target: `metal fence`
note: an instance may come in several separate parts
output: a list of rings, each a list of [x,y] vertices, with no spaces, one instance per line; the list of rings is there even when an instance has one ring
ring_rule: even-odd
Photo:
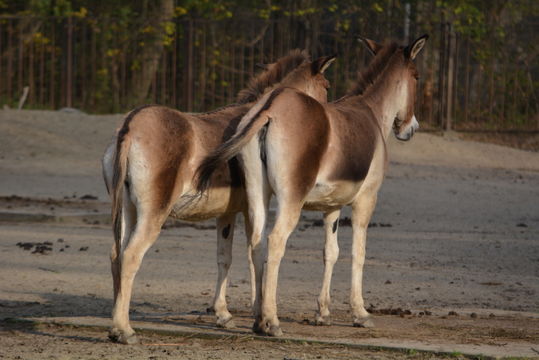
[[[450,24],[443,22],[427,29],[365,20],[351,19],[344,30],[334,18],[308,24],[291,18],[271,21],[233,19],[217,21],[201,20],[175,20],[172,39],[165,46],[146,101],[171,106],[186,111],[205,111],[234,101],[235,95],[257,71],[256,64],[270,62],[294,48],[307,48],[313,57],[338,53],[338,60],[327,73],[332,85],[330,97],[335,99],[345,94],[353,83],[358,71],[365,67],[371,57],[354,35],[363,34],[375,39],[390,37],[402,40],[409,33],[421,35],[426,29],[431,36],[425,49],[417,61],[421,78],[419,82],[417,112],[423,123],[435,128],[492,128],[539,129],[537,97],[539,65],[528,60],[516,41],[506,46],[504,54],[486,60],[473,40],[455,32]],[[0,105],[15,107],[27,85],[29,90],[25,108],[48,108],[74,107],[89,112],[123,112],[129,110],[129,90],[133,73],[140,70],[140,64],[133,60],[144,44],[121,29],[116,20],[109,18],[55,18],[3,17],[0,21]],[[537,31],[530,35],[537,41]]]

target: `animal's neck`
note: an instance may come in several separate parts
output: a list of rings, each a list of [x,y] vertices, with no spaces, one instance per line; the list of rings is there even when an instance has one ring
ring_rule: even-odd
[[[306,94],[312,97],[314,97],[314,91],[315,89],[309,81],[294,81],[296,82],[289,83],[285,83],[275,86],[272,90],[277,89],[275,88],[282,87],[291,88],[297,90]]]
[[[327,97],[323,96],[322,94],[323,90],[319,87],[320,85],[315,83],[312,81],[306,81],[299,87],[297,88],[301,91],[314,98],[318,101],[324,103],[328,102],[327,101]]]
[[[366,92],[363,97],[364,100],[374,113],[380,126],[381,127],[384,139],[387,139],[392,129],[395,118],[398,112],[402,107],[402,103],[405,98],[406,84],[398,79],[400,78],[395,74],[388,71],[374,84]]]

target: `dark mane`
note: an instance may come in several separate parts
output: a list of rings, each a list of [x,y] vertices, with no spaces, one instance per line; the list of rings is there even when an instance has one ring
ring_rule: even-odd
[[[247,87],[239,92],[237,99],[237,104],[243,104],[255,101],[262,95],[266,89],[281,81],[286,75],[295,69],[304,62],[309,60],[309,56],[306,50],[295,49],[290,51],[289,54],[279,59],[274,64],[269,64],[267,69],[255,77],[250,80]]]
[[[366,69],[363,70],[359,75],[356,85],[347,93],[346,97],[360,95],[364,93],[368,88],[374,84],[377,79],[387,66],[392,56],[400,47],[396,42],[387,42],[380,51],[374,58]]]

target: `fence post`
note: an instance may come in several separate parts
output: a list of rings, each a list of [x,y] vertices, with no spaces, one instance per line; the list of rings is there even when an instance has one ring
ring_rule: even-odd
[[[70,15],[67,20],[68,20],[67,39],[67,67],[66,90],[66,107],[72,107],[72,93],[73,81],[72,76],[73,68],[72,70],[73,62],[73,51],[72,47],[73,29],[72,17]]]
[[[187,47],[188,45],[187,64],[188,64],[187,69],[187,79],[186,83],[187,91],[187,111],[191,112],[193,109],[193,66],[194,66],[193,59],[193,36],[194,28],[192,18],[188,22],[188,37],[187,35],[188,42]]]
[[[455,35],[453,31],[452,25],[448,23],[447,26],[447,42],[448,40],[447,49],[447,55],[448,59],[447,64],[447,89],[445,93],[446,95],[446,109],[444,118],[444,131],[452,131],[453,113],[453,106],[454,78],[454,72],[456,41]]]
[[[2,40],[3,36],[3,32],[4,30],[2,25],[0,22],[0,54],[3,54],[3,44]],[[4,56],[0,57],[0,78],[5,79],[4,77],[3,70],[3,57]],[[4,81],[0,81],[0,100],[1,98],[3,93]]]

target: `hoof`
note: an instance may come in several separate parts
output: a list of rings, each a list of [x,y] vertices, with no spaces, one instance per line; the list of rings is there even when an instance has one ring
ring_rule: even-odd
[[[123,344],[130,345],[138,344],[139,342],[138,337],[133,333],[129,335],[126,334],[120,330],[114,328],[109,331],[109,335],[108,336],[111,341]]]
[[[271,325],[267,322],[255,321],[255,322],[253,326],[253,332],[259,335],[263,335],[267,336],[278,337],[283,335],[283,333],[279,326],[275,325]]]
[[[317,315],[315,321],[315,325],[318,326],[330,326],[332,323],[330,316],[323,316]]]
[[[268,336],[277,337],[279,337],[283,335],[283,333],[280,327],[275,325],[271,325],[267,333]]]
[[[369,318],[365,318],[361,319],[355,319],[353,325],[355,327],[369,328],[373,328],[374,326],[374,325],[373,321]]]
[[[222,328],[231,329],[236,327],[232,317],[228,317],[230,318],[222,319],[217,319],[216,325],[218,326],[216,327]]]
[[[116,328],[113,328],[109,330],[108,338],[112,341],[114,342],[118,342],[118,338],[119,339],[121,335],[121,331]]]
[[[263,326],[261,326],[261,324],[259,320],[255,320],[254,325],[253,323],[252,331],[256,334],[261,335],[265,335],[266,333],[266,332]]]

